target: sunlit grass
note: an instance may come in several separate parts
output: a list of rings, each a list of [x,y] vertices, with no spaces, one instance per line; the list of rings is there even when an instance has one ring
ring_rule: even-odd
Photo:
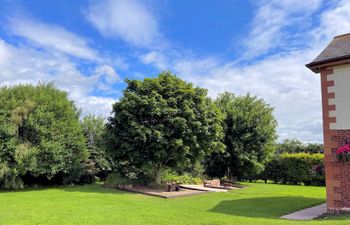
[[[350,224],[350,217],[338,217],[313,221],[291,221],[279,219],[281,215],[307,207],[323,203],[325,199],[325,187],[318,187],[296,186],[254,183],[245,188],[233,191],[229,193],[210,193],[196,196],[173,199],[165,199],[103,188],[99,185],[92,185],[19,191],[15,192],[0,192],[0,224],[41,224],[50,225],[79,224],[83,225],[112,224],[232,224],[262,224],[266,225],[273,224],[330,224]]]

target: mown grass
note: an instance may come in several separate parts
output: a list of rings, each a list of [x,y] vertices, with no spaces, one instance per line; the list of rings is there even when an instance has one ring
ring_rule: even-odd
[[[333,217],[311,221],[291,221],[279,219],[280,215],[325,202],[325,187],[311,187],[253,183],[246,188],[225,193],[211,193],[189,197],[173,199],[165,199],[103,188],[99,185],[91,185],[8,192],[0,192],[0,224],[10,225],[15,224],[41,224],[50,225],[79,224],[83,225],[142,224],[249,224],[259,225],[284,224],[327,224],[331,225],[350,224],[350,217]]]

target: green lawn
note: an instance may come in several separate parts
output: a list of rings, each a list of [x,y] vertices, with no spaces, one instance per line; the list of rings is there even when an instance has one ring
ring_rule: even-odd
[[[0,224],[43,224],[48,225],[79,224],[83,225],[114,224],[231,224],[262,224],[266,225],[275,224],[327,224],[331,225],[342,224],[350,224],[350,217],[332,218],[313,221],[297,222],[278,219],[280,215],[310,206],[325,202],[325,187],[309,187],[280,185],[256,183],[257,184],[248,184],[249,187],[227,193],[211,193],[189,197],[173,199],[164,199],[103,188],[99,185],[92,185],[19,191],[15,192],[0,192]]]

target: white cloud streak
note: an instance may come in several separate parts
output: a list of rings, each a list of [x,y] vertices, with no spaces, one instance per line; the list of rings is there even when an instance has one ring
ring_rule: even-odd
[[[99,57],[98,52],[89,46],[88,40],[68,31],[61,27],[56,25],[43,23],[28,17],[15,16],[10,18],[8,24],[8,28],[12,34],[23,37],[30,41],[34,44],[60,52],[72,56],[84,59],[98,61]]]
[[[325,40],[329,40],[335,36],[349,32],[350,32],[350,1],[345,0],[341,0],[336,4],[334,9],[329,10],[321,14],[320,21],[320,26],[313,32],[313,36],[315,41],[324,42]],[[320,43],[315,43],[318,45]]]
[[[315,11],[318,10],[321,4],[322,0],[275,0],[259,0],[254,3],[258,5],[256,14],[251,25],[251,32],[243,41],[243,43],[245,50],[243,57],[249,59],[267,53],[272,50],[279,48],[283,48],[288,50],[298,44],[296,40],[300,40],[305,37],[305,31],[310,28],[311,22],[310,18]],[[293,27],[293,33],[287,31],[290,28]]]
[[[107,37],[116,38],[120,39],[133,46],[140,47],[155,48],[158,46],[162,45],[163,40],[159,31],[159,27],[157,19],[148,6],[140,1],[134,0],[98,0],[91,1],[85,12],[85,15],[88,21],[103,35]]]

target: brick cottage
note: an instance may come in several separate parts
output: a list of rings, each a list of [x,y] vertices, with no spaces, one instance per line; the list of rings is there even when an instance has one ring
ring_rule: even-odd
[[[337,159],[336,154],[337,149],[346,144],[350,144],[350,33],[335,37],[327,47],[310,63],[305,65],[315,73],[320,73],[321,79],[323,118],[324,146],[326,179],[327,201],[327,206],[328,212],[350,212],[350,161],[341,160]]]

